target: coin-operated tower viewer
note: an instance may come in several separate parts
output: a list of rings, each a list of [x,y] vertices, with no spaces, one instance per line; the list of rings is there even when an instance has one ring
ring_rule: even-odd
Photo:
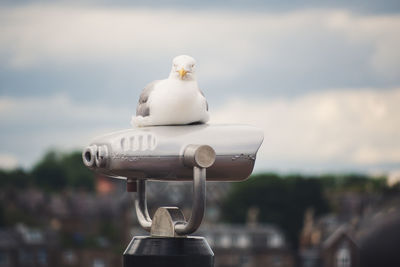
[[[190,236],[200,225],[205,211],[205,181],[242,181],[249,177],[255,164],[256,154],[263,140],[263,133],[255,127],[243,125],[217,125],[205,124],[209,119],[208,104],[197,83],[196,76],[196,61],[187,55],[174,58],[170,74],[167,79],[152,82],[145,88],[140,96],[136,114],[131,121],[133,128],[112,133],[96,138],[84,150],[82,154],[84,164],[94,171],[113,178],[126,179],[128,192],[135,192],[135,205],[138,221],[143,228],[150,232],[150,236],[134,237],[124,252],[123,259],[125,267],[141,266],[152,267],[171,266],[210,267],[214,265],[214,254],[204,238]],[[193,181],[193,196],[191,216],[187,220],[178,207],[159,207],[151,219],[147,208],[146,195],[146,180],[165,181]]]

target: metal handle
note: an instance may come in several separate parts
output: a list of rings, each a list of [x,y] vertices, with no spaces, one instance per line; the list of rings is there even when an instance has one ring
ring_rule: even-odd
[[[192,233],[197,230],[201,223],[204,215],[206,190],[205,191],[206,173],[206,168],[211,166],[215,160],[215,151],[210,146],[200,145],[190,145],[185,149],[184,158],[184,164],[193,167],[193,200],[191,216],[187,222],[183,221],[179,221],[173,222],[176,234],[181,235],[187,235]],[[135,201],[135,207],[139,223],[145,230],[150,231],[152,226],[152,220],[148,212],[146,196],[146,180],[138,179],[137,194]]]
[[[192,233],[196,231],[200,225],[204,216],[206,191],[205,189],[206,173],[206,168],[201,168],[194,166],[193,169],[193,174],[194,178],[193,185],[193,197],[192,212],[190,218],[187,222],[177,222],[175,225],[175,232],[180,235],[187,235]]]
[[[138,183],[137,190],[137,195],[135,199],[135,207],[137,216],[139,223],[146,231],[150,231],[152,223],[152,221],[148,212],[146,196],[146,180],[142,180],[140,179],[136,182]]]

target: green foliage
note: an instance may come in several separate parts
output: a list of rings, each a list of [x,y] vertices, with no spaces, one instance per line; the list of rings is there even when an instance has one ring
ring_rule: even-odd
[[[69,154],[61,154],[54,151],[49,151],[43,158],[33,169],[32,173],[35,179],[35,184],[45,189],[52,191],[60,191],[66,187],[81,188],[94,191],[94,184],[93,173],[82,164],[81,152],[73,152]]]
[[[33,184],[33,177],[22,169],[18,168],[19,169],[9,170],[0,170],[0,187],[5,187],[10,186],[20,188],[24,188],[28,186],[29,185]]]
[[[6,225],[5,216],[4,208],[1,202],[0,204],[0,227],[4,227]]]
[[[17,169],[9,171],[0,170],[0,187],[5,187],[24,188],[28,186],[35,186],[48,191],[60,191],[68,187],[83,189],[90,191],[94,191],[94,176],[92,172],[82,164],[81,152],[74,152],[65,154],[54,151],[50,151],[43,156],[43,157],[32,169],[29,173],[21,169]]]
[[[323,175],[319,177],[323,186],[326,191],[333,192],[338,192],[338,193],[346,191],[347,192],[369,193],[380,192],[384,192],[387,188],[386,178],[382,177],[372,178],[366,175],[360,174],[342,174],[340,175]]]
[[[113,223],[109,220],[106,220],[101,222],[99,231],[100,235],[106,238],[114,243],[117,243],[119,239],[120,239],[118,230]]]
[[[224,220],[235,223],[244,223],[246,219],[249,208],[256,207],[260,210],[259,219],[260,222],[273,223],[278,225],[283,228],[292,244],[296,245],[299,232],[302,226],[305,209],[313,207],[317,215],[329,211],[328,203],[323,194],[323,188],[319,179],[313,178],[307,178],[299,176],[294,176],[280,177],[275,174],[263,174],[253,176],[252,178],[242,183],[234,184],[233,189],[226,200],[222,210]]]
[[[75,188],[81,188],[92,191],[94,190],[94,177],[93,172],[88,169],[82,162],[81,152],[78,151],[63,155],[62,160],[67,175],[68,185],[69,185]]]
[[[66,187],[67,183],[67,175],[65,166],[62,163],[60,155],[53,151],[49,151],[43,158],[33,169],[32,172],[35,181],[35,185],[36,185],[47,190],[54,191],[58,191]]]
[[[29,226],[33,226],[35,227],[39,225],[37,218],[35,218],[26,213],[24,210],[20,209],[13,205],[10,206],[4,209],[4,217],[3,226],[13,226],[19,223],[22,223]]]

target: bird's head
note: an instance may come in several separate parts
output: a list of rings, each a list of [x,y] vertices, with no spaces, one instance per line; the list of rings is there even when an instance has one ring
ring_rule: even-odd
[[[173,78],[188,81],[195,80],[195,77],[196,63],[195,59],[189,56],[185,55],[181,55],[174,58],[172,63],[172,67],[170,75],[170,78]]]

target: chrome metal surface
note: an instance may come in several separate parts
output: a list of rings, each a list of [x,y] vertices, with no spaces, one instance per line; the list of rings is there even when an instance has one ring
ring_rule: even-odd
[[[175,232],[180,235],[187,235],[192,233],[196,231],[200,225],[204,216],[205,204],[206,190],[205,192],[206,172],[206,168],[201,168],[194,166],[193,169],[194,173],[192,210],[191,216],[188,222],[177,222],[175,225]]]
[[[108,149],[106,145],[102,145],[97,147],[97,151],[95,155],[95,163],[98,167],[102,168],[106,167],[108,155]]]
[[[255,127],[240,125],[213,125],[204,124],[200,125],[172,126],[163,126],[136,128],[113,133],[96,138],[83,152],[82,157],[85,165],[101,174],[116,178],[127,179],[127,189],[132,192],[136,191],[135,206],[139,223],[146,230],[157,236],[183,236],[193,233],[200,225],[204,215],[205,205],[205,187],[206,179],[212,181],[239,181],[248,178],[253,169],[257,152],[263,140],[263,133]],[[148,180],[169,180],[176,181],[193,180],[193,198],[192,211],[189,221],[185,221],[178,208],[159,207],[153,222],[148,212],[146,196],[146,182]],[[137,181],[137,186],[132,185]]]
[[[175,222],[174,227],[176,234],[181,236],[190,234],[197,230],[201,223],[204,215],[206,191],[205,192],[206,172],[206,168],[193,167],[194,176],[193,185],[193,196],[191,216],[187,222],[185,221]],[[157,231],[152,229],[153,222],[148,212],[146,196],[146,180],[138,180],[137,193],[135,200],[135,205],[137,217],[140,225],[147,231]]]
[[[151,230],[152,221],[148,212],[146,196],[146,180],[138,180],[137,191],[135,201],[135,207],[138,220],[139,224],[147,231]]]
[[[97,150],[97,146],[95,145],[91,145],[84,149],[83,153],[82,154],[83,161],[84,165],[92,169],[93,168],[95,168],[95,159]]]
[[[184,164],[184,156],[185,148],[192,144],[197,145],[206,144],[214,149],[216,155],[214,164],[207,169],[207,180],[214,181],[240,181],[248,178],[253,169],[257,152],[263,140],[263,132],[254,127],[243,125],[215,125],[203,124],[201,125],[173,126],[161,126],[134,128],[105,135],[97,138],[84,150],[83,159],[85,165],[104,175],[119,178],[133,177],[137,179],[166,180],[174,181],[193,180],[193,174],[192,169]],[[97,161],[91,161],[91,157],[96,159],[97,148],[100,148]],[[200,157],[198,163],[203,164]],[[90,155],[90,160],[84,159]],[[207,154],[203,152],[199,155]]]
[[[159,207],[155,213],[152,221],[151,232],[151,236],[156,237],[182,237],[175,232],[175,224],[179,222],[184,222],[185,220],[184,216],[180,209],[176,207]]]

